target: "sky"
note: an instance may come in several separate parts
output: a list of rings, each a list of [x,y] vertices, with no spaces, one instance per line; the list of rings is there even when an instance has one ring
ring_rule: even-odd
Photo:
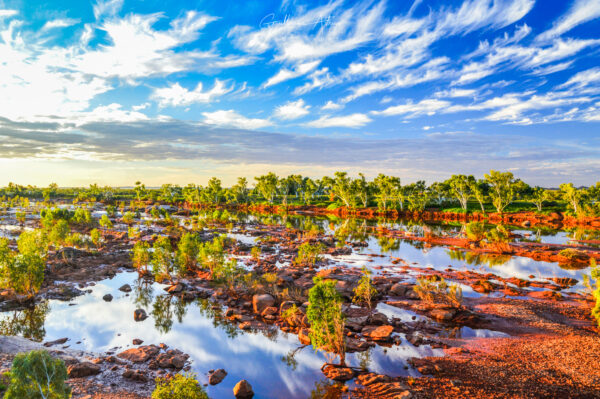
[[[44,186],[54,182],[64,186],[98,184],[130,187],[138,179],[147,185],[205,183],[212,176],[220,177],[227,186],[239,176],[252,177],[272,170],[279,175],[297,174],[318,177],[340,170],[372,177],[380,173],[400,176],[403,182],[443,180],[456,173],[482,175],[491,169],[507,170],[531,184],[554,186],[566,181],[585,186],[600,180],[600,0],[490,0],[284,1],[44,0],[0,0],[0,186],[11,182]]]

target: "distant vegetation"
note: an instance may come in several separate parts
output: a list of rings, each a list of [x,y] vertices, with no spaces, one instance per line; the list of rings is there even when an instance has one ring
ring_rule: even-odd
[[[451,212],[504,212],[525,211],[548,212],[564,211],[577,216],[600,216],[600,182],[588,188],[579,188],[570,183],[561,184],[557,190],[531,186],[516,177],[510,172],[492,171],[481,179],[465,175],[454,175],[447,180],[428,185],[423,181],[403,185],[399,177],[380,174],[369,182],[362,173],[356,178],[352,178],[345,172],[336,172],[333,177],[327,176],[317,179],[295,175],[280,177],[273,173],[255,177],[253,188],[246,178],[239,178],[235,185],[225,189],[218,178],[211,178],[206,186],[192,184],[182,187],[167,183],[158,188],[148,188],[139,181],[131,188],[100,187],[94,183],[87,188],[59,188],[55,183],[46,188],[19,185],[11,183],[7,187],[0,189],[0,201],[6,206],[25,206],[29,199],[49,201],[54,198],[70,199],[74,202],[101,201],[124,208],[126,201],[157,201],[170,204],[183,202],[200,205],[240,204],[293,205],[314,205],[332,209],[343,207],[351,209],[373,207],[385,212],[392,210],[405,211],[421,211],[428,209]],[[91,223],[90,216],[79,210],[79,214],[60,216],[78,223]],[[110,214],[99,221],[101,227],[111,228]],[[128,223],[134,214],[123,215],[123,223]],[[157,215],[165,211],[156,209]]]

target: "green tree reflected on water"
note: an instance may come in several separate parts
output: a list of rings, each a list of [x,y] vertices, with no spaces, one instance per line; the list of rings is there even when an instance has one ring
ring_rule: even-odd
[[[48,302],[44,301],[32,307],[21,310],[17,310],[10,312],[6,312],[4,318],[0,322],[0,335],[15,336],[20,336],[40,342],[44,339],[46,333],[45,328],[45,321],[50,309]]]

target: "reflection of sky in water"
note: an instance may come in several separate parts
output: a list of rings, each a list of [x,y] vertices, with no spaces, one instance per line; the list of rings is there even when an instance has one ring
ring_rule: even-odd
[[[71,347],[101,352],[120,346],[120,351],[130,347],[133,338],[144,339],[144,344],[163,343],[190,354],[193,360],[193,369],[199,374],[201,381],[205,382],[204,373],[211,369],[223,368],[229,373],[224,381],[215,387],[207,387],[211,397],[230,397],[234,384],[243,379],[248,379],[259,398],[304,398],[309,396],[315,382],[324,378],[320,370],[326,358],[320,353],[315,353],[311,346],[298,351],[294,358],[296,363],[295,370],[282,360],[289,352],[301,346],[296,335],[279,332],[270,338],[260,333],[246,333],[236,327],[230,328],[237,336],[229,337],[224,326],[214,326],[212,317],[202,312],[197,302],[188,304],[181,324],[174,315],[172,329],[167,333],[161,333],[156,327],[151,305],[145,308],[150,317],[143,322],[137,323],[133,320],[135,288],[128,297],[117,289],[127,282],[133,286],[136,273],[121,273],[111,280],[105,280],[94,286],[91,294],[76,298],[71,303],[56,301],[49,302],[51,310],[47,316],[45,325],[46,333],[44,340],[53,340],[68,336]],[[375,347],[367,354],[348,354],[347,362],[356,367],[367,362],[370,370],[391,375],[417,375],[416,371],[406,368],[409,357],[441,355],[441,351],[432,349],[427,346],[415,347],[403,340],[402,345],[389,348]],[[104,302],[101,297],[110,292],[114,297],[113,302]],[[162,287],[155,283],[153,295],[163,294]],[[174,313],[175,298],[172,309]]]

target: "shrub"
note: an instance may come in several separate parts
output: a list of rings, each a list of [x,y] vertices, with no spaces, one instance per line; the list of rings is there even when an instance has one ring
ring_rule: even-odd
[[[203,243],[200,247],[199,251],[198,258],[203,266],[208,268],[212,277],[215,278],[219,271],[223,266],[225,262],[224,241],[225,237],[216,237],[211,241]]]
[[[199,243],[196,235],[191,233],[185,233],[181,238],[178,244],[176,264],[178,274],[182,276],[186,275],[188,271],[196,269],[197,265],[197,260],[199,249]]]
[[[462,290],[458,284],[448,284],[444,279],[437,276],[425,276],[417,279],[417,283],[414,288],[414,290],[423,301],[431,303],[438,303],[460,308],[462,301]]]
[[[377,290],[373,286],[370,279],[371,271],[367,268],[363,266],[362,271],[363,275],[361,277],[356,288],[354,289],[354,293],[353,302],[360,304],[366,305],[371,310],[373,296],[377,295]]]
[[[97,247],[99,247],[101,240],[101,236],[99,230],[95,229],[94,229],[90,231],[90,237],[93,244]]]
[[[158,378],[156,381],[156,387],[152,394],[152,399],[207,399],[209,398],[203,388],[196,379],[195,374],[190,373],[185,375],[177,374],[171,378]]]
[[[100,226],[105,228],[109,229],[113,227],[113,225],[107,214],[103,214],[99,222]]]
[[[590,284],[589,287],[593,290],[592,294],[595,301],[595,304],[591,312],[592,316],[594,317],[599,328],[600,328],[600,268],[593,257],[590,262],[591,273],[591,277],[594,281],[594,288]]]
[[[14,358],[10,374],[10,384],[4,396],[5,399],[66,399],[71,397],[71,388],[64,382],[67,378],[67,370],[63,360],[52,358],[48,352],[41,350],[35,350],[26,354],[24,353],[19,354]]]
[[[72,216],[72,221],[78,224],[92,225],[94,222],[94,220],[89,210],[82,208],[77,208],[74,213],[73,218]]]
[[[340,357],[340,364],[345,365],[345,345],[344,332],[345,322],[342,310],[342,300],[335,287],[336,282],[331,280],[325,281],[316,276],[313,280],[315,284],[309,291],[309,305],[307,311],[307,317],[311,326],[309,335],[312,343],[316,349],[320,349]]]
[[[258,262],[260,260],[261,252],[261,248],[259,247],[252,247],[251,250],[251,258]]]
[[[485,236],[485,227],[484,223],[480,222],[469,222],[465,227],[465,232],[468,238],[473,241],[478,241],[482,240]]]
[[[493,243],[505,243],[510,241],[510,232],[507,228],[502,225],[498,225],[496,228],[491,230],[485,234],[487,240]]]
[[[153,272],[158,282],[170,277],[173,265],[173,250],[169,238],[165,236],[157,238],[153,245],[153,251],[151,261]]]
[[[298,254],[294,261],[298,265],[310,266],[314,266],[317,262],[321,260],[320,254],[325,250],[323,244],[319,243],[313,245],[307,242],[300,245],[298,250]]]
[[[122,222],[126,224],[130,224],[134,222],[134,217],[135,217],[134,213],[129,211],[130,212],[126,212],[122,217]]]
[[[144,241],[139,241],[135,243],[132,252],[132,258],[133,266],[140,272],[149,272],[148,267],[150,263],[151,259],[150,245]]]
[[[70,233],[70,229],[67,222],[63,219],[61,219],[53,226],[48,234],[48,238],[49,242],[56,248],[58,248],[64,245]]]
[[[44,280],[44,276],[47,247],[41,230],[32,230],[34,231],[23,232],[17,241],[19,251],[17,255],[8,249],[8,241],[5,239],[0,239],[0,270],[2,277],[2,285],[6,288],[12,289],[17,293],[32,296],[38,292]]]

